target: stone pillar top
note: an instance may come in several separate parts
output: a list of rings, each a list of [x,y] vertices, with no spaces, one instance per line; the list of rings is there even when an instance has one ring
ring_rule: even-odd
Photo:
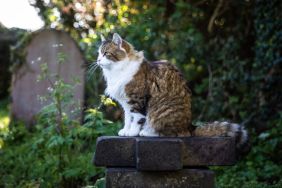
[[[185,167],[213,166],[215,165],[219,166],[234,165],[236,161],[235,156],[235,140],[231,137],[178,137],[174,138],[160,137],[129,137],[107,136],[103,136],[98,138],[96,146],[96,150],[93,161],[96,166],[117,167],[133,167],[140,171],[156,171],[179,170]]]

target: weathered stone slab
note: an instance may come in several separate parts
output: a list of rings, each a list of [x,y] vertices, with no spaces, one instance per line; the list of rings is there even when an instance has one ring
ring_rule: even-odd
[[[136,142],[134,137],[99,137],[97,140],[96,150],[93,161],[96,166],[123,167],[131,167],[135,166],[136,157],[135,154],[136,146]]]
[[[214,174],[212,171],[204,169],[185,169],[173,172],[150,172],[138,171],[134,169],[122,168],[108,168],[106,172],[106,188],[150,188],[148,187],[156,188],[172,188],[170,187],[177,188],[214,188]]]
[[[177,170],[182,169],[182,141],[179,139],[157,139],[159,140],[152,139],[154,140],[143,138],[137,138],[136,141],[137,141],[136,156],[136,168],[139,170],[156,171],[156,170],[160,171],[165,170]],[[164,146],[165,147],[160,147],[160,146]]]
[[[40,66],[45,62],[51,75],[58,74],[68,84],[74,85],[74,78],[78,79],[81,83],[74,88],[74,100],[80,104],[80,107],[83,107],[84,93],[84,79],[85,75],[83,66],[84,62],[83,56],[74,40],[65,32],[54,30],[42,30],[32,34],[32,38],[25,49],[26,53],[25,62],[17,69],[15,71],[12,77],[12,113],[13,117],[22,120],[27,124],[33,124],[35,120],[35,117],[42,108],[44,106],[50,103],[50,100],[43,103],[38,100],[38,96],[47,96],[49,93],[48,89],[52,90],[51,84],[46,80],[38,82],[38,78],[41,73],[41,69]],[[58,53],[64,53],[66,57],[64,63],[58,63]],[[71,117],[81,117],[83,108],[81,108],[80,114],[75,115],[71,112],[73,108],[66,111],[67,114]]]
[[[189,137],[187,138],[183,138],[182,141],[184,142],[183,147],[183,164],[186,166],[202,166],[225,165],[231,165],[235,164],[236,161],[235,156],[235,141],[233,138],[229,137],[205,137],[207,138],[201,137]]]
[[[139,170],[179,170],[183,166],[187,167],[192,166],[206,166],[215,165],[219,166],[224,165],[234,165],[236,161],[235,158],[235,140],[230,137],[190,137],[168,138],[164,138],[160,137],[156,138],[144,137],[113,137],[105,136],[98,139],[96,147],[96,152],[94,160],[96,166],[119,167],[127,167],[125,166],[135,167]]]

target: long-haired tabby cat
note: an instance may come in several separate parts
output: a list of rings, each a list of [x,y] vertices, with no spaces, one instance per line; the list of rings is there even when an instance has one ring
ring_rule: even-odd
[[[193,135],[200,136],[233,136],[237,138],[237,147],[247,142],[247,133],[240,125],[224,122],[214,122],[202,127],[194,127],[191,123],[191,92],[187,85],[187,83],[177,68],[173,65],[165,61],[149,62],[144,56],[142,51],[136,51],[132,45],[123,39],[116,33],[114,33],[112,40],[107,40],[102,36],[102,43],[99,49],[99,54],[97,63],[102,69],[107,85],[105,93],[118,102],[122,107],[124,111],[124,128],[119,131],[119,136],[189,136]]]

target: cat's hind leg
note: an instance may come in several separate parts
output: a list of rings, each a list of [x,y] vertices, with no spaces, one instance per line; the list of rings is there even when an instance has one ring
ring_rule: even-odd
[[[139,134],[139,136],[148,137],[155,137],[159,136],[159,135],[151,125],[150,125],[148,120],[147,119],[142,129]]]

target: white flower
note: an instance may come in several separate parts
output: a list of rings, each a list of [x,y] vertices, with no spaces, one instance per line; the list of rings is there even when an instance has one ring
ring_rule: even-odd
[[[52,87],[48,87],[47,89],[50,93],[51,92],[54,90]]]

